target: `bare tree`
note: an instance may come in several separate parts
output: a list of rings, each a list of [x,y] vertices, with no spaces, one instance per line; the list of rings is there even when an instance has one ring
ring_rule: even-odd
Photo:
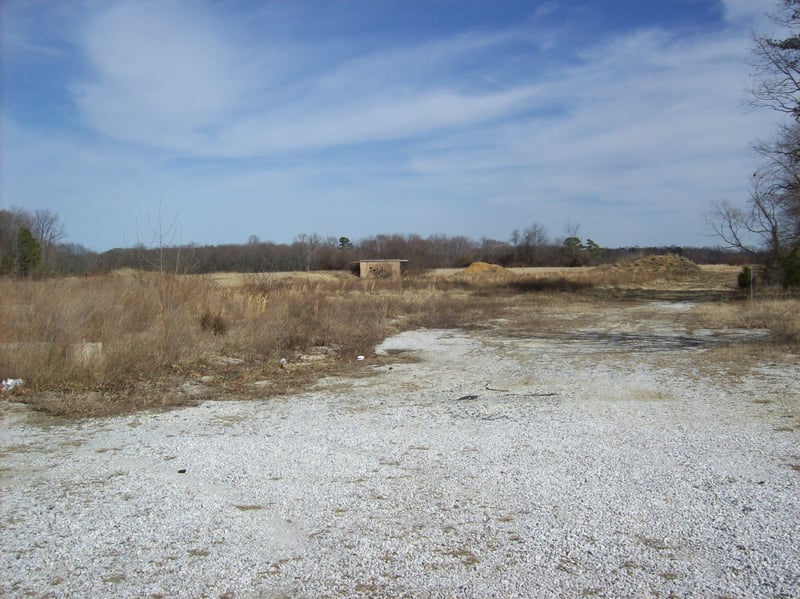
[[[41,245],[43,262],[47,267],[51,266],[52,248],[65,237],[65,230],[64,226],[60,221],[58,214],[53,211],[45,209],[36,209],[30,217],[30,228],[31,232]]]
[[[544,226],[534,222],[528,227],[517,237],[518,241],[517,249],[518,257],[522,263],[531,266],[538,265],[541,261],[543,248],[548,245],[549,241]]]
[[[762,162],[752,177],[752,187],[746,208],[740,208],[727,202],[720,203],[710,217],[712,229],[716,235],[732,248],[754,253],[759,247],[769,254],[767,274],[783,270],[784,282],[787,274],[788,257],[799,251],[800,241],[800,0],[781,0],[778,14],[773,15],[772,20],[785,35],[781,40],[765,34],[755,35],[753,47],[754,83],[750,89],[749,102],[753,107],[765,107],[791,116],[791,122],[782,125],[771,139],[755,143],[754,148]]]
[[[754,79],[749,91],[749,104],[754,107],[765,107],[791,115],[796,119],[800,119],[800,27],[800,0],[782,0],[779,4],[778,12],[772,15],[771,19],[776,26],[789,34],[782,39],[776,39],[767,34],[755,34],[753,41],[752,64],[754,68]]]
[[[797,249],[800,238],[800,123],[795,122],[781,127],[772,141],[759,143],[754,147],[762,159],[762,164],[752,176],[752,185],[747,205],[742,208],[725,201],[717,205],[711,217],[712,230],[729,247],[754,254],[761,250],[766,251],[768,258],[768,270],[774,272],[782,266],[784,260]]]
[[[302,233],[297,235],[292,246],[296,251],[304,269],[310,272],[312,266],[315,262],[319,249],[323,242],[321,236],[315,233],[311,234]]]

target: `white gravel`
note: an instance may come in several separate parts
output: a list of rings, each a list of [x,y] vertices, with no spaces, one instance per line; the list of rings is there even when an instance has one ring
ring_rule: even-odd
[[[592,337],[537,339],[486,332],[418,331],[387,340],[378,351],[414,349],[421,362],[374,367],[376,376],[352,380],[326,379],[312,392],[271,401],[213,402],[169,412],[75,422],[59,421],[31,413],[25,406],[1,402],[0,596],[169,597],[580,597],[800,597],[800,444],[799,440],[800,364],[763,366],[737,379],[710,377],[697,367],[704,357],[701,346],[678,347],[661,339]]]

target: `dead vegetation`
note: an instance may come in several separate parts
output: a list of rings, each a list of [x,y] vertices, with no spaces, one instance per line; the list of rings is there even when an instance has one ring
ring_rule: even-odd
[[[701,267],[687,259],[677,255],[667,254],[646,256],[639,258],[601,267],[600,270],[608,270],[616,272],[639,273],[650,276],[683,277],[703,277],[703,271]]]
[[[397,332],[422,327],[442,328],[503,323],[529,330],[546,322],[548,327],[590,323],[619,293],[650,288],[688,290],[722,287],[734,298],[736,271],[710,273],[682,259],[657,257],[608,269],[512,270],[481,263],[455,273],[424,273],[401,281],[364,281],[345,273],[296,273],[291,275],[209,276],[173,276],[132,272],[102,277],[34,281],[0,280],[0,378],[22,378],[26,384],[3,396],[54,413],[74,416],[101,415],[186,404],[206,397],[229,398],[265,397],[298,390],[329,374],[356,375],[381,359],[372,352],[376,343]],[[767,328],[783,343],[800,343],[800,305],[795,298],[753,302],[738,301],[700,305],[693,316],[710,328]]]
[[[463,325],[492,312],[497,300],[489,295],[478,298],[460,289],[440,289],[427,282],[401,289],[388,281],[363,282],[349,275],[312,275],[291,277],[251,276],[237,286],[222,286],[205,277],[147,274],[39,281],[0,281],[0,378],[24,378],[25,385],[4,396],[27,402],[53,413],[75,415],[100,415],[139,409],[180,405],[213,395],[234,398],[280,394],[303,388],[324,374],[357,372],[365,364],[356,357],[367,356],[374,363],[374,344],[398,330],[420,327],[447,327]]]
[[[695,316],[709,328],[730,329],[762,329],[771,333],[773,339],[795,346],[800,345],[800,299],[788,297],[775,297],[729,303],[719,303],[700,305],[695,309]]]

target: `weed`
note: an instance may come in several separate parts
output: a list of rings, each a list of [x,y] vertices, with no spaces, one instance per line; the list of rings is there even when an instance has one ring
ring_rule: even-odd
[[[221,314],[215,314],[208,310],[203,312],[200,318],[200,326],[203,331],[209,331],[216,335],[223,335],[227,332],[228,326],[225,320]]]
[[[744,266],[740,272],[737,277],[737,288],[744,290],[750,289],[751,285],[753,281],[753,269],[749,266]]]
[[[770,330],[772,342],[791,344],[800,344],[800,299],[788,296],[769,299],[721,303],[717,302],[699,306],[695,310],[696,315],[713,327],[720,328],[762,329]]]

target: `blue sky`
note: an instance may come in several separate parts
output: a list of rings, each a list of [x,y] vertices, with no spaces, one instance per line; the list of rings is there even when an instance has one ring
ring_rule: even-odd
[[[751,69],[748,63],[752,31],[769,30],[764,14],[777,6],[772,0],[488,1],[471,0],[225,1],[100,1],[0,0],[2,49],[0,100],[0,208],[49,209],[59,213],[69,240],[98,251],[152,241],[159,213],[163,224],[176,223],[171,243],[244,243],[252,235],[274,242],[291,242],[300,232],[357,239],[382,233],[463,235],[508,240],[512,231],[539,222],[553,238],[564,236],[569,225],[603,246],[716,245],[704,220],[715,201],[745,202],[756,161],[751,142],[770,135],[777,118],[768,112],[747,112],[743,103]]]

